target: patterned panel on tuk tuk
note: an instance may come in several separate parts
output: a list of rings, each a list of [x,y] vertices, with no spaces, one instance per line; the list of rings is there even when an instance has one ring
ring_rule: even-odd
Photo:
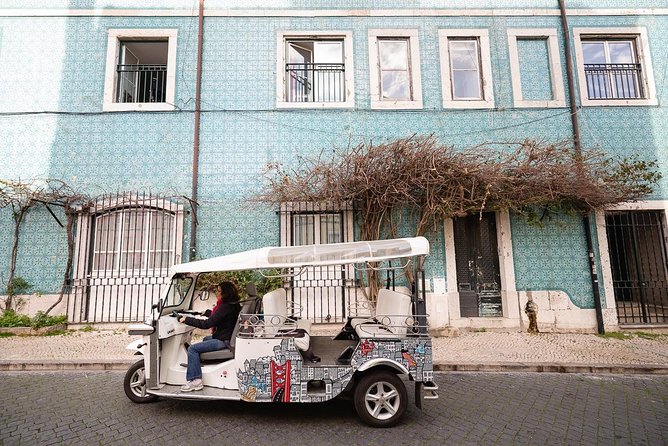
[[[285,338],[275,347],[273,356],[267,356],[245,361],[243,368],[236,371],[242,400],[252,402],[320,402],[329,400],[335,397],[343,391],[353,376],[353,368],[349,366],[315,366],[305,365],[304,361],[292,338]],[[309,382],[322,382],[322,387],[310,392],[308,386]]]
[[[351,366],[356,370],[365,363],[374,359],[387,359],[403,365],[409,372],[415,381],[433,381],[432,345],[431,338],[416,338],[414,339],[388,340],[366,339],[362,340],[353,354],[351,360]]]

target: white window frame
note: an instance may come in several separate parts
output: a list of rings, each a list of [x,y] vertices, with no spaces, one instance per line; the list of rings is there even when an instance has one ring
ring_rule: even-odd
[[[176,55],[177,29],[108,29],[108,36],[103,105],[103,111],[165,111],[174,110],[176,70]],[[165,102],[158,102],[144,103],[140,102],[130,103],[121,103],[115,102],[117,84],[116,79],[117,75],[116,70],[119,59],[121,40],[148,40],[156,38],[167,38],[168,44],[167,72],[166,79]]]
[[[368,34],[369,62],[370,90],[370,105],[372,109],[419,109],[423,108],[421,79],[419,51],[418,29],[369,29]],[[381,97],[380,64],[378,50],[379,50],[378,43],[381,38],[405,38],[408,42],[409,52],[408,57],[410,75],[409,79],[412,96],[412,100],[386,100]]]
[[[329,204],[318,206],[317,212],[313,212],[307,202],[288,202],[281,204],[280,219],[280,226],[281,230],[280,237],[280,246],[292,246],[293,242],[292,237],[292,231],[293,229],[291,220],[293,215],[307,215],[315,213],[330,214],[341,214],[342,223],[343,227],[342,242],[352,242],[354,234],[353,209],[348,203],[340,206]],[[315,244],[320,244],[319,239],[317,239]]]
[[[508,29],[509,58],[510,62],[514,107],[534,107],[547,108],[564,107],[566,106],[564,85],[557,38],[557,29]],[[551,82],[552,100],[526,100],[523,98],[519,57],[518,48],[518,39],[527,39],[546,40],[548,50],[549,64]]]
[[[440,60],[442,84],[443,108],[475,109],[487,109],[494,108],[493,78],[492,72],[489,37],[489,31],[486,29],[439,29],[439,42]],[[479,100],[462,100],[454,99],[452,93],[452,81],[450,71],[450,65],[449,48],[448,41],[452,38],[466,38],[477,39],[479,43],[480,71],[483,98]]]
[[[575,44],[575,51],[579,84],[580,99],[582,106],[651,106],[658,105],[654,76],[646,27],[628,27],[626,28],[573,28],[573,32]],[[591,38],[609,39],[614,38],[625,38],[636,41],[637,63],[641,65],[643,88],[645,92],[646,99],[588,99],[586,77],[584,69],[584,56],[582,48],[582,41]]]
[[[277,56],[276,75],[276,108],[299,108],[303,109],[324,108],[353,108],[355,104],[354,89],[354,75],[352,31],[279,31],[277,34],[277,43],[276,52]],[[308,39],[308,40],[331,39],[340,38],[343,42],[343,61],[345,68],[345,77],[344,75],[346,101],[337,102],[289,102],[285,100],[285,89],[286,81],[285,76],[286,40],[296,39]]]

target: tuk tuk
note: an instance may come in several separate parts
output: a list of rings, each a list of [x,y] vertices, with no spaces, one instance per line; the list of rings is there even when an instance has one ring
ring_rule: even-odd
[[[127,347],[143,357],[130,367],[124,379],[125,394],[135,403],[146,403],[161,398],[189,400],[234,400],[252,403],[310,403],[327,401],[345,392],[351,393],[356,411],[364,423],[376,427],[388,427],[397,424],[405,413],[408,402],[406,380],[414,383],[416,405],[421,408],[423,399],[437,399],[437,386],[433,380],[432,343],[427,324],[424,261],[429,252],[429,243],[424,237],[282,247],[269,247],[176,265],[171,269],[171,283],[154,307],[153,314],[145,323],[130,325],[129,334],[142,337]],[[203,274],[219,271],[246,271],[281,271],[283,286],[258,297],[252,284],[246,290],[249,297],[241,302],[242,307],[230,342],[232,348],[201,354],[203,390],[183,393],[180,387],[185,383],[187,352],[195,328],[178,322],[180,315],[198,316],[193,309],[196,299],[208,297],[196,284]],[[303,274],[304,268],[337,266],[350,269],[358,279],[349,281],[348,291],[368,292],[369,271],[391,271],[410,268],[412,280],[399,287],[390,280],[378,290],[366,315],[351,306],[336,336],[317,335],[310,320],[301,317],[291,298],[290,287],[299,285],[293,278]]]

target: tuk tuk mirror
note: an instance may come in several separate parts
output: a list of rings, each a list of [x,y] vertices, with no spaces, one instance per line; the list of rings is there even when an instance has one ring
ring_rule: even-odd
[[[209,299],[209,291],[207,290],[201,290],[199,294],[199,298],[200,300],[205,301]]]

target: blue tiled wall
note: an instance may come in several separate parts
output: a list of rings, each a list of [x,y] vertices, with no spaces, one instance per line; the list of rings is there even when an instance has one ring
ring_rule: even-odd
[[[526,137],[556,142],[571,136],[569,109],[513,109],[506,29],[511,28],[561,28],[558,16],[498,17],[352,17],[278,18],[206,17],[205,26],[200,160],[198,258],[279,243],[277,210],[249,203],[249,196],[261,189],[264,166],[271,161],[297,166],[301,156],[310,156],[363,141],[381,142],[413,134],[434,133],[444,142],[462,148],[486,141],[520,141]],[[57,177],[95,194],[120,190],[146,190],[173,195],[189,195],[192,157],[197,18],[76,17],[30,18],[0,18],[0,78],[13,80],[0,84],[0,111],[50,110],[101,113],[108,28],[178,28],[176,104],[183,112],[130,114],[44,115],[0,117],[0,178]],[[344,30],[353,32],[355,110],[275,110],[277,32],[289,30]],[[581,220],[571,217],[555,217],[542,228],[529,226],[518,216],[511,219],[518,289],[565,289],[577,306],[591,307],[593,303]],[[373,28],[411,28],[419,31],[424,110],[417,111],[370,111],[367,30]],[[438,30],[444,28],[484,28],[490,31],[495,110],[444,110],[442,106]],[[668,162],[668,117],[663,107],[583,108],[580,112],[584,145],[601,147],[623,157],[634,153]],[[45,292],[58,289],[64,262],[64,233],[44,210],[35,212],[24,230],[19,273]],[[647,26],[659,99],[665,97],[668,61],[667,16],[570,17],[571,27]],[[549,80],[543,77],[546,61],[527,57],[538,53],[523,42],[519,49],[523,67],[535,67],[522,78],[526,100],[549,96]],[[373,8],[497,8],[498,1],[467,2],[405,1],[373,1]],[[303,9],[369,8],[367,1],[280,1],[281,7]],[[81,9],[100,5],[92,0],[52,2],[41,1],[7,2],[2,7],[56,8],[64,5]],[[432,276],[444,276],[443,234],[436,234],[428,268]],[[10,219],[7,210],[0,211],[0,257],[8,260]],[[207,8],[269,8],[268,2],[207,1]],[[503,2],[503,8],[556,8],[556,1],[525,1]],[[636,1],[595,2],[596,7],[639,7]],[[193,10],[196,1],[163,2],[168,8]],[[137,8],[137,2],[104,2],[114,8]],[[594,1],[569,1],[570,8],[590,8]],[[653,198],[665,198],[668,194],[658,189]],[[5,271],[8,261],[1,260],[0,271]]]
[[[547,43],[547,39],[518,39],[517,43],[519,63],[519,68],[521,80],[522,96],[524,100],[553,100],[553,95],[551,81],[551,76]]]

